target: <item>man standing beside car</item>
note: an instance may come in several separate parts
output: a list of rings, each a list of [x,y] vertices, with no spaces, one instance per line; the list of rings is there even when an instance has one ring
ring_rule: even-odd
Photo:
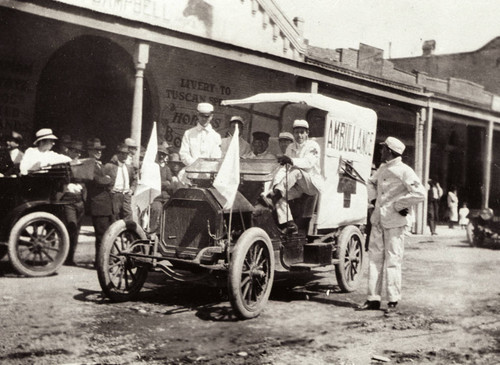
[[[411,207],[425,200],[426,190],[416,174],[409,166],[402,162],[402,155],[406,146],[399,140],[393,137],[388,137],[385,141],[381,143],[381,158],[383,162],[378,169],[368,180],[368,195],[370,202],[376,199],[374,211],[371,216],[371,222],[372,226],[370,236],[368,283],[368,294],[367,301],[359,308],[365,310],[380,310],[383,278],[386,278],[386,290],[388,297],[388,306],[386,310],[387,314],[395,312],[397,305],[401,298],[401,285],[402,275],[401,270],[404,248],[404,236],[412,222],[411,215]]]

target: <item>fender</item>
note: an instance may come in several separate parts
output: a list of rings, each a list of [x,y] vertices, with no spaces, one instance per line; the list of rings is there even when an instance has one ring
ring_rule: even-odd
[[[51,213],[62,219],[60,209],[65,203],[55,203],[49,200],[37,200],[23,203],[10,211],[8,215],[2,219],[0,229],[0,241],[6,241],[10,233],[10,229],[16,221],[26,214],[36,211],[42,211]]]

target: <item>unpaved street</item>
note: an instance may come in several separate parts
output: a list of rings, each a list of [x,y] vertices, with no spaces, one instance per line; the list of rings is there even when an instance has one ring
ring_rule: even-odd
[[[44,278],[21,278],[15,275],[5,259],[0,264],[0,364],[80,364],[84,363],[125,364],[351,364],[369,364],[382,363],[372,358],[378,356],[394,363],[409,364],[498,364],[500,358],[500,251],[468,247],[464,232],[440,227],[438,239],[431,241],[428,236],[411,236],[405,250],[403,297],[398,316],[386,317],[382,311],[358,311],[355,307],[365,299],[366,279],[357,293],[339,294],[333,273],[321,275],[308,283],[297,281],[293,290],[288,290],[285,285],[276,286],[264,313],[256,319],[238,322],[233,316],[224,291],[214,288],[181,285],[165,280],[164,274],[152,273],[138,301],[118,304],[110,303],[102,297],[96,274],[92,267],[93,251],[92,232],[86,226],[77,253],[78,267],[63,267],[57,275]]]

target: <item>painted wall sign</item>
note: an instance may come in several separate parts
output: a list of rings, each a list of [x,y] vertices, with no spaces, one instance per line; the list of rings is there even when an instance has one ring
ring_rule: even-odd
[[[262,16],[254,16],[254,9],[251,1],[219,0],[52,0],[59,2],[119,17],[216,40],[289,58],[294,58],[293,52],[285,52],[289,46],[284,47],[282,37],[276,37],[276,32],[271,25],[263,27]],[[296,43],[298,48],[304,48],[297,34],[295,39],[288,40]],[[280,34],[293,34],[298,31],[290,25],[288,31]]]

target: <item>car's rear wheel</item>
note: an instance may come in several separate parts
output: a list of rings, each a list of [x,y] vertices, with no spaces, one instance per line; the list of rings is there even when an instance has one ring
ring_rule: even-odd
[[[336,255],[340,262],[335,267],[335,271],[338,284],[343,292],[351,292],[357,289],[360,280],[363,261],[363,235],[357,227],[353,226],[347,226],[342,231],[338,239],[338,246]]]
[[[272,244],[268,235],[261,228],[253,227],[244,232],[238,240],[234,248],[230,264],[228,281],[229,291],[229,296],[232,307],[236,314],[241,319],[248,319],[253,318],[259,315],[265,306],[270,294],[274,277],[274,267],[275,265]]]
[[[97,268],[99,283],[106,296],[115,302],[121,302],[135,299],[138,295],[143,286],[148,274],[148,266],[140,265],[134,258],[126,256],[127,253],[143,253],[143,244],[137,244],[137,241],[143,239],[136,231],[127,228],[125,221],[119,220],[110,226],[103,237],[97,258]]]
[[[15,270],[22,275],[35,277],[50,275],[57,271],[64,262],[67,256],[69,248],[69,238],[67,230],[65,226],[61,220],[53,214],[46,212],[32,212],[20,218],[13,226],[10,233],[8,245],[9,258]]]

